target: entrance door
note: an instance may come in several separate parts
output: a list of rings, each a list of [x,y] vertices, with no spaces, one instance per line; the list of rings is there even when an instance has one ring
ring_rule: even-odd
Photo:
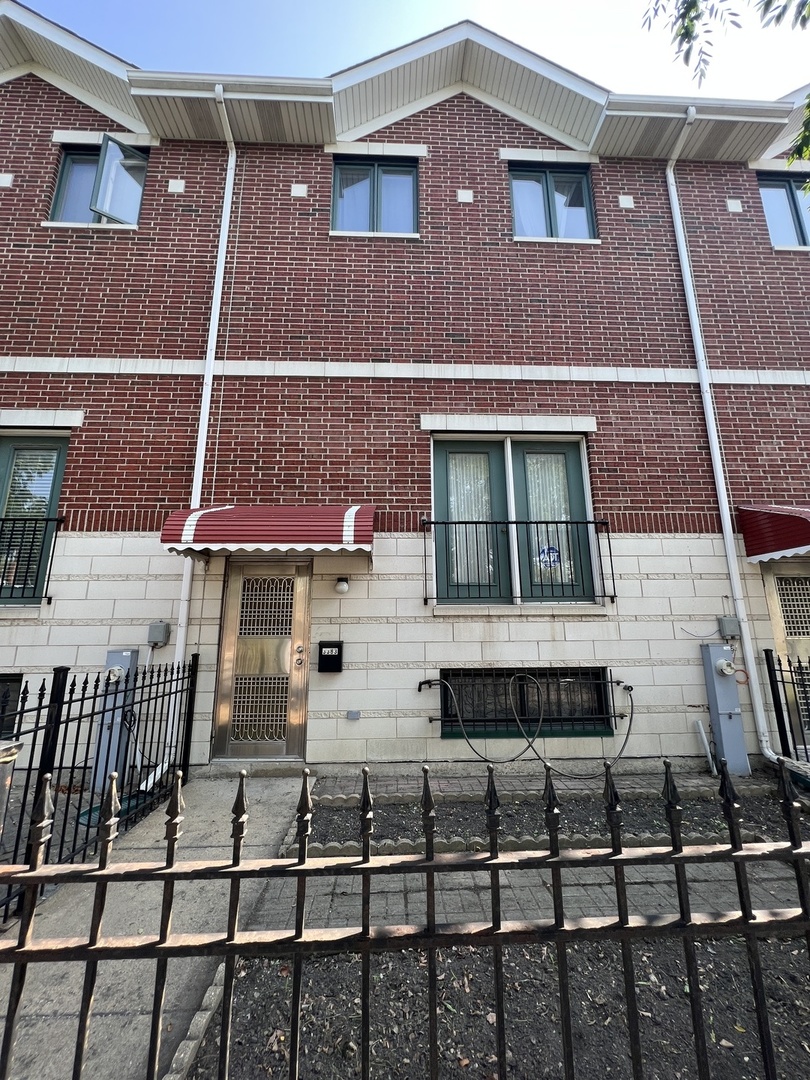
[[[304,564],[230,562],[223,619],[222,640],[216,709],[214,753],[218,756],[261,758],[284,756],[304,758],[308,673],[310,565]]]

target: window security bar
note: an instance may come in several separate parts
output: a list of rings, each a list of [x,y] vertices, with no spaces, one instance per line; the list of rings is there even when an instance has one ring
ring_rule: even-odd
[[[0,599],[38,600],[45,599],[50,605],[51,597],[47,595],[52,564],[53,542],[56,534],[63,524],[64,518],[29,517],[0,517]]]
[[[624,715],[615,706],[612,675],[606,668],[496,668],[490,669],[470,668],[466,669],[442,669],[440,673],[441,699],[441,716],[429,718],[440,721],[442,737],[463,737],[462,727],[468,734],[482,737],[521,736],[522,730],[533,734],[542,719],[542,737],[582,735],[613,736],[617,718]]]
[[[499,521],[438,521],[423,519],[424,604],[433,599],[441,603],[486,603],[593,602],[604,599],[616,602],[614,569],[608,522],[604,520],[558,521],[503,520]]]

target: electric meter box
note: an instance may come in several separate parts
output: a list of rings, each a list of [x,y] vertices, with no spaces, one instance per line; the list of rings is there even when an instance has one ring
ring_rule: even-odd
[[[343,641],[318,641],[318,672],[339,673],[343,670]]]

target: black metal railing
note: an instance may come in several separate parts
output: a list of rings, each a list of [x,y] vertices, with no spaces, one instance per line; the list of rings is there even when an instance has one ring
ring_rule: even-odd
[[[573,521],[435,521],[423,519],[424,602],[434,599],[441,603],[592,602],[605,599],[615,602],[615,580],[608,522],[603,520]]]
[[[30,966],[62,962],[84,966],[72,1076],[81,1078],[93,1014],[99,961],[154,961],[147,1080],[158,1076],[168,969],[186,957],[219,956],[225,965],[218,1047],[220,1079],[228,1078],[238,958],[260,958],[268,965],[284,960],[291,981],[286,1016],[271,1019],[283,1044],[287,1076],[296,1080],[307,1050],[306,1020],[311,1010],[312,960],[332,953],[361,960],[350,995],[360,1007],[341,1020],[341,1044],[352,1042],[350,1072],[366,1079],[391,1075],[374,1057],[372,1037],[373,1000],[382,992],[377,965],[391,966],[386,954],[416,951],[423,975],[409,992],[421,1039],[408,1048],[420,1056],[420,1075],[438,1080],[442,1055],[440,1017],[448,952],[471,946],[490,955],[489,985],[468,1000],[473,1004],[490,1003],[488,1069],[501,1080],[510,1075],[537,1076],[536,1061],[519,1056],[520,1024],[531,1011],[559,1010],[552,1038],[530,1051],[566,1080],[593,1075],[595,1057],[584,1053],[589,1028],[575,1023],[577,991],[573,970],[578,951],[592,943],[612,955],[611,1031],[624,1049],[621,1075],[636,1080],[664,1074],[674,1049],[666,1026],[673,1015],[670,999],[677,999],[679,1023],[692,1031],[686,1066],[678,1076],[762,1075],[767,1080],[802,1075],[802,1028],[793,1015],[776,1043],[770,1022],[786,1006],[783,986],[772,999],[764,966],[769,940],[788,940],[797,954],[810,953],[810,847],[801,836],[800,809],[784,763],[780,770],[779,808],[785,840],[760,843],[743,842],[741,804],[723,761],[719,797],[729,839],[690,846],[682,834],[683,808],[669,762],[665,762],[663,797],[669,836],[658,846],[624,847],[622,804],[609,766],[605,770],[604,810],[609,840],[604,848],[563,848],[565,814],[547,767],[544,803],[546,835],[534,850],[501,851],[499,798],[491,765],[482,814],[489,850],[434,852],[434,837],[443,806],[436,807],[425,766],[420,807],[425,854],[379,855],[373,845],[374,814],[367,767],[358,810],[361,855],[309,858],[308,844],[314,809],[306,771],[297,810],[297,859],[243,858],[248,812],[244,772],[233,804],[230,857],[210,862],[176,862],[184,808],[179,777],[166,810],[166,855],[161,862],[112,862],[112,849],[119,825],[119,801],[113,780],[101,812],[98,865],[80,867],[44,866],[52,823],[51,787],[44,782],[33,821],[28,864],[0,869],[0,884],[25,890],[17,937],[0,940],[0,963],[11,967],[0,1076],[9,1075]],[[86,937],[36,937],[36,904],[43,886],[72,882],[93,896]],[[154,883],[155,921],[151,929],[113,937],[103,926],[109,887],[136,889],[144,882]],[[290,910],[278,911],[279,923],[242,928],[239,897],[250,882],[280,885],[290,883]],[[216,880],[229,888],[205,892],[209,923],[203,930],[179,932],[171,921],[178,882],[187,890]],[[308,926],[311,895],[326,877],[351,904],[352,925]],[[679,952],[677,988],[656,984],[654,1016],[646,1002],[642,965],[657,946],[668,944]],[[477,883],[481,897],[479,922],[442,921],[443,889],[459,879]],[[534,951],[550,981],[526,980],[516,1020],[511,1013],[517,987],[507,983],[504,962],[510,947]],[[414,884],[407,925],[389,925],[371,917],[380,893],[389,895],[395,878]],[[738,976],[709,991],[706,955],[730,945],[742,958]],[[533,915],[515,922],[506,918],[509,890],[534,887],[539,898]],[[717,1025],[718,995],[754,1058],[727,1062],[740,1036]],[[586,893],[589,907],[570,914],[571,887],[596,875],[604,884]],[[123,1009],[118,981],[109,977],[99,988],[100,1004]],[[698,910],[696,877],[717,871],[716,888],[701,895],[715,906]],[[783,1041],[794,1029],[799,1038],[788,1059]],[[637,888],[642,880],[654,883],[641,907]],[[578,991],[598,994],[605,988],[592,981]]]
[[[188,664],[145,667],[118,675],[115,668],[104,674],[72,676],[68,667],[55,667],[49,684],[45,679],[33,693],[25,682],[13,712],[9,695],[0,696],[0,724],[10,741],[24,744],[13,769],[0,861],[11,864],[29,858],[26,848],[34,807],[41,794],[45,776],[52,777],[53,821],[47,854],[51,862],[83,861],[96,851],[102,798],[109,773],[118,773],[121,802],[120,827],[127,830],[167,797],[179,767],[187,776],[199,654],[194,654]],[[0,920],[9,910],[15,895],[0,892]]]
[[[779,738],[781,755],[796,761],[810,763],[810,659],[804,660],[776,655],[772,649],[765,649],[764,654]]]
[[[63,523],[64,518],[0,517],[0,599],[35,600],[50,599],[47,595],[52,559],[54,537]]]

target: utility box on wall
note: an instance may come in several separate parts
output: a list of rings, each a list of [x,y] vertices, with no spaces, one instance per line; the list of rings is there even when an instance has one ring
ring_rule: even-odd
[[[751,771],[744,740],[741,710],[732,649],[729,645],[701,644],[701,652],[703,661],[711,726],[718,760],[725,758],[730,774],[749,776]]]

